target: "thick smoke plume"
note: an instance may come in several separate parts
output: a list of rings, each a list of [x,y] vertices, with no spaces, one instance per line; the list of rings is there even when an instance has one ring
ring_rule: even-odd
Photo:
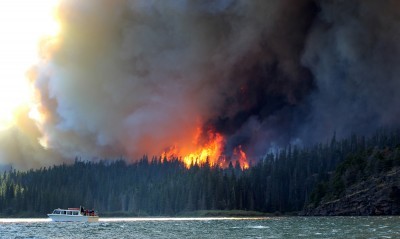
[[[400,86],[400,68],[396,66],[400,61],[400,1],[377,1],[369,0],[367,1],[321,1],[319,17],[315,21],[309,34],[302,58],[303,65],[312,71],[317,88],[308,99],[312,110],[308,117],[309,123],[302,127],[304,137],[322,138],[330,134],[336,129],[339,135],[345,136],[351,132],[364,134],[372,132],[381,127],[398,127],[400,114],[400,96],[397,92]]]
[[[48,53],[49,59],[46,64],[37,66],[37,76],[34,83],[40,95],[41,111],[46,117],[38,126],[41,135],[46,138],[48,149],[69,159],[79,156],[85,158],[126,156],[133,161],[144,154],[158,155],[172,145],[192,147],[191,142],[199,127],[205,132],[210,129],[222,134],[226,138],[225,152],[228,156],[240,144],[248,155],[255,158],[264,155],[272,145],[283,145],[295,141],[310,143],[331,138],[335,130],[340,137],[351,133],[367,133],[384,126],[398,126],[400,96],[397,92],[400,86],[400,38],[400,5],[398,1],[356,0],[352,1],[270,0],[167,0],[163,1],[149,0],[62,0],[58,9],[62,29],[57,47]]]

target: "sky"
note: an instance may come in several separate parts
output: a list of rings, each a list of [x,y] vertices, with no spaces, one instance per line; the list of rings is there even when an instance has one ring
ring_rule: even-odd
[[[345,137],[352,133],[367,135],[382,127],[399,127],[400,96],[397,92],[400,85],[400,40],[400,3],[396,1],[356,0],[352,1],[338,0],[163,0],[43,0],[39,1],[9,0],[0,2],[0,48],[3,53],[0,60],[0,162],[22,169],[34,168],[73,161],[76,157],[87,160],[124,158],[132,162],[143,156],[177,156],[186,160],[210,157],[213,163],[224,165],[231,160],[258,160],[273,148],[294,144],[305,146],[320,142],[327,142],[334,136]]]

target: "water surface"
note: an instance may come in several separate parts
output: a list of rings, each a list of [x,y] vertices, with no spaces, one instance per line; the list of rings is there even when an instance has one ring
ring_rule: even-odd
[[[101,218],[98,223],[82,223],[52,222],[48,219],[0,219],[0,238],[97,238],[216,238],[220,239],[227,238],[400,238],[400,217],[274,217],[270,218]]]

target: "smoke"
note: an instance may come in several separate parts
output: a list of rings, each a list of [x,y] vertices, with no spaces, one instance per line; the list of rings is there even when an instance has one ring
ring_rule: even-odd
[[[44,149],[38,142],[38,140],[41,136],[41,134],[32,120],[28,116],[29,109],[25,108],[21,108],[18,113],[18,121],[15,126],[0,132],[0,163],[1,161],[0,167],[4,166],[4,164],[15,166],[21,169],[25,169],[36,168],[40,166],[49,166],[62,163],[63,157],[58,152],[51,149]]]
[[[190,151],[194,145],[190,144],[199,127],[205,130],[211,129],[220,133],[226,138],[225,154],[230,155],[239,144],[251,158],[263,155],[273,145],[283,145],[295,141],[310,143],[330,138],[334,132],[345,137],[350,132],[367,133],[381,126],[398,126],[400,95],[396,93],[400,83],[399,60],[400,4],[395,1],[356,0],[352,1],[265,0],[168,0],[164,1],[136,0],[90,0],[84,1],[62,0],[58,10],[62,29],[58,45],[50,54],[49,60],[37,67],[37,75],[34,84],[40,95],[41,110],[46,119],[38,125],[38,132],[46,137],[48,149],[67,158],[117,157],[122,155],[134,160],[144,154],[158,155],[172,145],[185,145]]]
[[[320,1],[321,11],[309,35],[302,60],[305,66],[313,72],[315,82],[318,88],[309,98],[312,110],[309,116],[310,121],[303,129],[303,136],[308,135],[320,139],[336,130],[339,135],[345,136],[351,132],[367,134],[381,127],[398,127],[400,112],[399,106],[400,98],[396,91],[400,85],[400,71],[397,66],[400,61],[400,46],[399,42],[400,32],[400,3],[396,1],[389,1],[379,2],[371,0],[367,1]]]

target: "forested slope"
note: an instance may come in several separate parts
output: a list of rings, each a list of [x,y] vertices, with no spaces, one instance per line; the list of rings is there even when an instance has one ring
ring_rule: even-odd
[[[316,206],[327,193],[341,195],[349,185],[345,183],[341,185],[342,189],[336,192],[338,186],[325,187],[324,193],[318,193],[318,189],[340,170],[332,173],[340,163],[346,163],[352,155],[362,155],[366,152],[383,152],[394,149],[400,144],[400,131],[381,131],[369,138],[353,136],[347,139],[336,140],[334,136],[329,143],[303,148],[292,146],[270,154],[248,169],[242,170],[240,165],[234,163],[225,169],[208,165],[194,165],[188,169],[177,159],[148,158],[144,156],[140,161],[129,164],[122,160],[117,161],[83,162],[76,160],[72,165],[61,165],[23,172],[14,170],[4,172],[0,177],[0,215],[5,216],[41,216],[55,208],[84,206],[94,208],[100,212],[117,212],[132,215],[176,215],[183,212],[201,210],[251,210],[265,212],[293,212],[300,211],[312,201]],[[379,159],[371,158],[369,164],[363,166],[356,160],[350,162],[351,167],[339,166],[353,170],[349,175],[357,175],[360,170],[370,165],[382,165],[391,169],[397,162],[388,165],[380,163]],[[373,170],[382,166],[371,166]],[[371,172],[365,171],[366,177]],[[315,184],[319,186],[314,190]]]
[[[339,164],[335,171],[327,181],[319,182],[311,196],[311,202],[304,211],[305,215],[396,215],[400,214],[400,145],[393,147],[388,146],[383,149],[376,148],[349,155],[346,160]]]

